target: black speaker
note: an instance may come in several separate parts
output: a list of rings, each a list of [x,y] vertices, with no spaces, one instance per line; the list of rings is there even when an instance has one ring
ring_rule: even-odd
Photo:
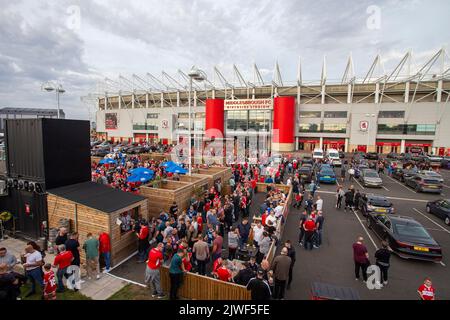
[[[90,157],[90,125],[89,121],[57,119],[7,119],[5,126],[5,135],[7,154],[7,176],[13,179],[13,186],[17,186],[14,179],[39,183],[39,191],[44,191],[50,189],[91,180]],[[24,189],[23,181],[18,188]],[[28,184],[26,189],[30,189]]]

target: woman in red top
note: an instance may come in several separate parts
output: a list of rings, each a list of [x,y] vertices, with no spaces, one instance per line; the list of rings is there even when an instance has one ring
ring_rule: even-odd
[[[201,234],[203,230],[203,220],[201,215],[199,214],[197,217],[197,222],[198,226],[197,228],[198,234]]]

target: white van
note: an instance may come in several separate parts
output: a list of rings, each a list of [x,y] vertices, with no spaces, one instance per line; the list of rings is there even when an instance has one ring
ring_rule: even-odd
[[[334,149],[328,149],[327,152],[327,157],[331,162],[334,166],[342,166],[342,162],[339,156],[339,154],[338,150]]]
[[[322,149],[318,148],[314,149],[314,150],[312,154],[312,158],[315,159],[324,159],[324,151]]]

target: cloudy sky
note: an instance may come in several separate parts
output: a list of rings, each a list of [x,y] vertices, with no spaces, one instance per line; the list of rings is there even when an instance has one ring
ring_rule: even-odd
[[[298,60],[301,56],[303,80],[316,80],[320,78],[323,56],[326,55],[328,79],[341,79],[350,51],[353,56],[356,75],[363,77],[377,54],[381,55],[386,72],[393,68],[409,49],[414,53],[413,66],[419,66],[450,41],[450,1],[446,0],[322,0],[239,0],[176,0],[172,1],[134,0],[123,1],[115,0],[50,0],[0,0],[0,107],[32,107],[55,108],[55,96],[41,91],[41,83],[48,80],[60,81],[68,92],[62,97],[61,105],[69,118],[88,119],[93,108],[79,98],[95,90],[96,83],[106,77],[113,78],[135,74],[144,75],[148,72],[160,77],[162,69],[175,77],[178,69],[187,70],[194,64],[205,70],[213,82],[212,70],[216,65],[229,80],[233,80],[232,65],[236,64],[247,80],[253,80],[252,64],[256,63],[266,80],[271,80],[275,61],[279,61],[284,82],[296,81]]]

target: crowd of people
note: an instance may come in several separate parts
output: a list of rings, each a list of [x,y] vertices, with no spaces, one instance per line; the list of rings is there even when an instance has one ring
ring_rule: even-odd
[[[77,232],[68,234],[66,228],[61,228],[58,233],[55,243],[56,254],[52,263],[46,261],[46,252],[39,247],[35,241],[28,242],[19,258],[9,253],[6,248],[0,248],[0,300],[16,300],[22,297],[28,298],[38,293],[37,289],[40,288],[39,293],[44,300],[53,300],[57,299],[58,294],[64,292],[67,287],[75,291],[79,290],[79,285],[69,286],[67,280],[70,276],[69,270],[72,266],[72,273],[81,268],[80,250],[85,250],[86,261],[87,279],[100,279],[100,265],[104,266],[106,273],[110,268],[110,255],[111,247],[109,235],[102,232],[96,237],[89,232],[86,240],[81,248],[79,241],[79,236]],[[30,282],[30,291],[22,295],[22,287],[26,282]],[[21,268],[17,266],[21,264]]]

